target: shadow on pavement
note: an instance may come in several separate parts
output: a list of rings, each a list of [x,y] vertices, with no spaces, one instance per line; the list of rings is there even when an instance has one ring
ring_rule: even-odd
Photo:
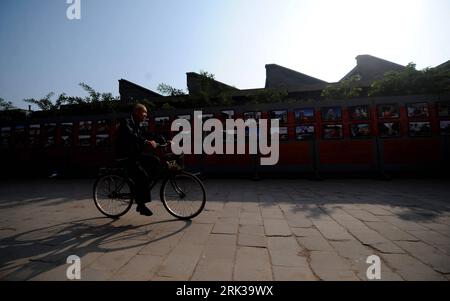
[[[45,227],[11,236],[0,240],[0,280],[27,280],[39,275],[66,263],[67,257],[74,254],[82,258],[90,253],[104,253],[140,247],[162,240],[181,232],[191,225],[191,221],[183,221],[172,219],[148,223],[137,226],[129,225],[113,225],[119,220],[112,220],[108,218],[89,218]],[[152,232],[157,224],[174,223],[175,221],[181,224],[173,231],[164,231],[165,235],[152,235]]]

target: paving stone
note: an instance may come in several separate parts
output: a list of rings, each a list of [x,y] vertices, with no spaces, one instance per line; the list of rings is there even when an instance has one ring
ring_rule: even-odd
[[[265,235],[256,235],[252,234],[240,233],[238,237],[238,245],[241,246],[256,247],[260,247],[264,248],[267,247],[267,239]]]
[[[395,244],[379,234],[379,233],[373,230],[359,231],[349,230],[356,238],[364,244],[376,249],[381,252],[386,253],[406,253]]]
[[[239,224],[239,219],[237,218],[220,218],[216,223],[213,228],[212,233],[219,234],[235,234],[238,232]]]
[[[300,245],[306,249],[310,251],[333,251],[333,248],[327,240],[321,235],[319,231],[313,228],[292,228],[293,232],[297,236],[297,240]]]
[[[303,248],[297,242],[294,237],[268,237],[268,247],[269,251],[272,261],[272,265],[281,266],[287,266],[308,267],[307,258],[303,252]]]
[[[370,265],[366,262],[368,257],[372,255],[377,255],[373,250],[357,241],[335,241],[331,243],[340,256],[346,259],[351,265],[353,270],[361,280],[367,280],[367,270]],[[388,266],[384,265],[382,261],[381,270],[381,281],[398,281],[403,279],[391,270]]]
[[[222,280],[231,281],[236,250],[236,236],[232,235],[217,234],[213,234],[207,244],[191,280],[200,281],[217,281]]]
[[[380,216],[380,218],[389,223],[401,229],[406,231],[413,230],[425,230],[428,229],[424,227],[417,223],[413,221],[404,220],[396,216]]]
[[[418,224],[428,229],[430,229],[435,231],[439,233],[447,236],[450,237],[450,229],[449,225],[443,223],[427,222],[419,222]]]
[[[117,270],[127,263],[130,259],[136,255],[142,247],[132,247],[134,248],[121,249],[114,251],[110,251],[103,254],[93,261],[88,267],[97,270]],[[83,265],[85,264],[82,260],[81,263]]]
[[[199,260],[204,248],[204,245],[192,244],[182,244],[180,243],[165,259],[157,273],[158,276],[168,277],[173,278],[177,280],[184,281],[189,280]]]
[[[260,208],[258,203],[249,202],[247,203],[243,203],[241,209],[241,215],[244,213],[260,213]]]
[[[431,268],[417,260],[406,254],[381,254],[382,257],[387,263],[395,272],[401,274],[402,278],[408,281],[442,281],[446,279]]]
[[[293,234],[292,233],[286,221],[282,219],[269,219],[265,218],[264,221],[264,226],[265,232],[267,236],[290,236]]]
[[[422,242],[416,242],[400,241],[396,243],[402,248],[412,255],[424,263],[430,266],[435,270],[441,273],[450,274],[450,256],[446,255],[435,248]]]
[[[247,212],[242,212],[240,216],[239,223],[242,225],[263,225],[263,220],[260,214],[261,213]]]
[[[396,227],[391,224],[384,222],[366,222],[366,225],[375,230],[383,236],[390,240],[396,241],[399,240],[414,241],[418,241],[418,239],[410,234]]]
[[[184,234],[181,239],[179,243],[182,244],[195,244],[204,245],[208,239],[211,233],[213,226],[212,224],[191,224],[189,227],[184,230]]]
[[[322,235],[317,229],[313,228],[291,228],[291,229],[295,236],[300,237],[317,237],[317,236],[321,237]]]
[[[366,210],[372,214],[376,216],[386,216],[393,215],[393,213],[389,211],[379,207],[375,205],[365,204],[362,204],[358,205],[358,207],[364,210]]]
[[[321,251],[312,251],[310,256],[311,260],[311,267],[314,272],[321,280],[332,281],[355,281],[359,280],[355,273],[351,269],[351,265],[348,263],[335,252]]]
[[[194,219],[193,218],[193,223],[199,223],[212,224],[216,223],[217,219],[218,219],[219,213],[215,211],[203,211],[203,212]]]
[[[334,222],[335,221],[341,225],[343,227],[347,229],[352,229],[356,230],[361,231],[367,230],[368,228],[365,224],[356,218],[345,212],[341,213],[333,213],[329,215],[333,218]]]
[[[284,219],[284,216],[280,208],[278,208],[278,206],[269,208],[262,206],[261,209],[261,214],[264,220],[265,219]]]
[[[264,228],[263,226],[255,225],[240,225],[239,229],[239,233],[250,234],[257,235],[261,235],[261,236],[265,235]]]
[[[273,266],[274,280],[277,281],[313,281],[318,280],[314,275],[310,268],[308,267],[300,267],[278,266]]]
[[[141,249],[137,254],[144,255],[165,256],[171,252],[177,245],[181,239],[185,232],[177,232],[179,233],[171,234],[169,233],[147,243],[146,246]]]
[[[89,267],[87,268],[82,270],[81,273],[81,281],[104,281],[108,280],[112,278],[114,274],[114,270],[107,270],[103,269],[99,270],[94,268]]]
[[[367,211],[363,210],[358,210],[346,209],[345,211],[354,217],[362,221],[367,222],[380,222],[381,220],[371,213]]]
[[[350,240],[354,239],[346,230],[337,223],[333,221],[320,221],[314,220],[313,223],[315,227],[319,230],[326,239],[331,240]]]
[[[285,213],[286,220],[290,227],[299,227],[308,228],[312,226],[313,225],[311,220],[305,215],[307,214],[299,213]]]
[[[225,206],[223,210],[221,212],[219,216],[219,217],[224,218],[228,218],[226,217],[233,218],[239,218],[240,214],[240,208],[238,207],[227,207]]]
[[[242,247],[238,247],[237,252],[236,258],[236,262],[234,268],[233,280],[240,281],[272,281],[273,279],[269,256],[267,249],[262,248]]]
[[[447,255],[450,255],[450,238],[435,231],[429,230],[426,231],[420,230],[416,231],[409,231],[411,234],[424,242],[434,246],[443,252],[447,253]]]
[[[139,255],[134,256],[131,260],[114,273],[110,280],[119,281],[143,281],[151,280],[153,276],[157,271],[165,258],[161,256],[147,255],[141,255],[137,254]]]

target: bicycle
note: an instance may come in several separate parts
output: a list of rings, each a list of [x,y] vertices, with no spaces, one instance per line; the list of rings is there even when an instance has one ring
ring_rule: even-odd
[[[161,160],[163,167],[163,171],[156,179],[152,180],[149,186],[150,192],[161,179],[160,198],[166,210],[173,216],[182,220],[189,220],[199,215],[205,207],[206,201],[206,190],[201,180],[194,174],[184,171],[184,155],[176,155],[166,152]],[[101,168],[98,176],[94,184],[93,192],[94,202],[98,210],[107,217],[114,218],[119,218],[128,212],[132,206],[135,198],[134,189],[134,182],[128,175],[125,166],[117,167]],[[127,159],[117,159],[116,162],[123,166]],[[169,143],[158,145],[164,149],[169,145]]]

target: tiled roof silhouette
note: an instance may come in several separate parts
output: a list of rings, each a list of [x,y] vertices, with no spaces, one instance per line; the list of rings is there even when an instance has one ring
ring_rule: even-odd
[[[208,94],[211,96],[216,96],[222,92],[227,91],[236,91],[240,90],[236,88],[223,83],[214,79],[209,78],[197,73],[193,72],[189,72],[185,75],[187,75],[187,86],[190,94],[195,95],[201,93],[203,89],[205,89],[207,84]]]
[[[399,71],[405,68],[404,66],[382,59],[369,55],[358,55],[356,58],[357,64],[350,72],[343,77],[340,81],[348,79],[354,76],[360,76],[360,85],[364,86],[368,86],[374,81],[382,78],[386,72],[391,71]]]
[[[266,79],[265,88],[272,89],[282,89],[292,91],[297,91],[315,89],[321,89],[326,86],[327,82],[302,73],[293,70],[276,64],[268,64],[265,66],[266,70]]]

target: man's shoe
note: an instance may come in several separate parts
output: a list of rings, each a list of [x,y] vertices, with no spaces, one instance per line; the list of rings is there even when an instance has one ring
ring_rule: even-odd
[[[153,214],[151,210],[144,205],[140,206],[139,204],[136,208],[136,211],[140,213],[141,215],[148,216],[152,216]]]

